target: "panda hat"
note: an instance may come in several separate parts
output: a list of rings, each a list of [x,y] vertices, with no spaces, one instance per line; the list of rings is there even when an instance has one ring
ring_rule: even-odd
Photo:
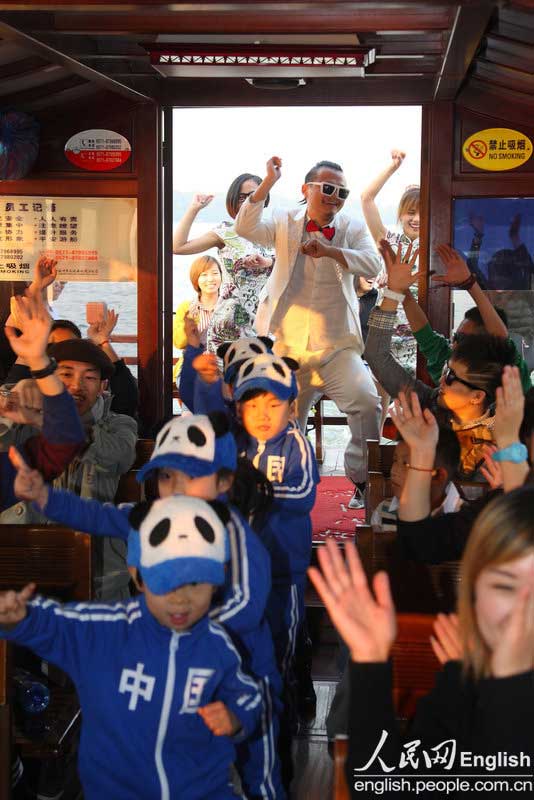
[[[228,420],[222,412],[214,412],[208,415],[193,415],[177,417],[166,423],[157,436],[152,457],[138,472],[136,479],[140,482],[144,481],[149,473],[156,469],[165,467],[182,471],[191,477],[202,477],[216,472],[223,467],[235,471],[237,464],[237,447],[233,436],[230,432]]]
[[[272,393],[281,400],[285,401],[296,397],[298,392],[294,371],[299,368],[297,362],[290,358],[281,358],[271,354],[262,354],[243,363],[239,368],[234,387],[234,398],[239,401],[246,392],[257,389]]]
[[[208,583],[221,586],[225,581],[224,564],[229,558],[229,546],[226,526],[229,516],[226,506],[218,501],[209,502],[196,498],[184,496],[172,496],[152,503],[140,503],[131,510],[129,518],[131,526],[128,541],[127,564],[139,570],[143,581],[153,594],[165,594],[185,584],[192,583]]]
[[[240,367],[245,361],[266,353],[272,353],[273,341],[267,337],[262,336],[260,337],[247,337],[231,342],[226,342],[220,345],[217,350],[217,355],[223,359],[224,371],[224,381],[228,384],[232,384]]]

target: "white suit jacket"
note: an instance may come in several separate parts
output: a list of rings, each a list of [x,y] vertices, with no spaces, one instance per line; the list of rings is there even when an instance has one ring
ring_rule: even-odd
[[[271,320],[281,297],[289,283],[301,243],[306,211],[306,206],[291,210],[273,210],[272,219],[262,220],[263,203],[250,203],[248,198],[241,208],[235,222],[235,229],[238,235],[269,248],[275,248],[276,259],[272,272],[260,294],[258,309],[255,320],[255,329],[259,335],[268,335]],[[381,270],[381,261],[365,224],[339,212],[333,223],[336,229],[335,246],[342,249],[349,268],[338,267],[344,298],[355,320],[356,330],[360,331],[357,295],[354,290],[354,274],[372,280]],[[364,351],[360,333],[356,345],[359,352]]]

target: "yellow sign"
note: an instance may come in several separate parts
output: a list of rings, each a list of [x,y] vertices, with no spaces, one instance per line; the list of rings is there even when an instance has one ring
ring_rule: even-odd
[[[502,171],[514,169],[528,161],[532,154],[533,148],[531,140],[523,134],[515,130],[506,128],[492,128],[478,131],[465,140],[462,149],[463,156],[470,164],[482,170],[493,171]]]

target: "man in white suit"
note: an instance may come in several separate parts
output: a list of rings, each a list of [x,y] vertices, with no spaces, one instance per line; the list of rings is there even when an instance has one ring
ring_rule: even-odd
[[[299,387],[298,412],[300,423],[305,427],[311,405],[323,394],[327,394],[347,417],[352,436],[345,452],[345,471],[356,485],[350,508],[362,507],[367,469],[365,440],[379,436],[380,401],[370,374],[361,358],[363,347],[354,282],[354,275],[372,279],[380,272],[381,264],[377,252],[364,224],[341,213],[349,192],[342,169],[337,163],[321,161],[307,173],[302,189],[304,203],[299,210],[273,210],[272,219],[262,220],[265,197],[281,176],[281,159],[273,157],[267,162],[267,173],[262,182],[242,206],[235,223],[236,233],[252,241],[276,250],[273,270],[261,294],[255,325],[258,334],[273,335],[276,341],[275,352],[295,358],[301,364],[297,375]]]

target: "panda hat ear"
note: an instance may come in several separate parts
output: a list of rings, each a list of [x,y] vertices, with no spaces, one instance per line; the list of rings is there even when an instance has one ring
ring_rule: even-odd
[[[128,519],[131,526],[134,530],[139,530],[142,523],[148,514],[154,501],[142,501],[133,506],[128,515]]]
[[[233,342],[225,342],[218,346],[218,347],[216,351],[217,356],[222,359],[224,359],[224,357]]]
[[[257,338],[270,349],[271,351],[274,344],[273,340],[266,336],[258,336]]]
[[[299,368],[299,364],[297,361],[290,357],[283,357],[282,359],[291,371],[297,371]]]
[[[207,414],[215,433],[216,439],[226,434],[230,431],[230,426],[229,421],[227,416],[224,412],[218,411],[214,411]]]
[[[227,505],[218,500],[211,501],[205,501],[210,505],[217,515],[225,527],[230,520],[230,513]]]

